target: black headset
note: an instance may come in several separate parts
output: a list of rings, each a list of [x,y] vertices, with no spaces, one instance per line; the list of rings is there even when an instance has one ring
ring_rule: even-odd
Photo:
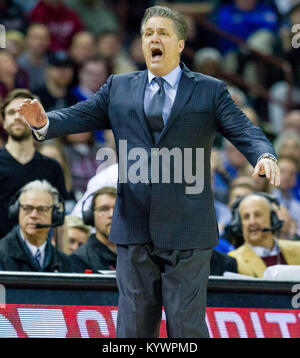
[[[94,209],[92,203],[93,200],[91,200],[91,202],[88,208],[89,209],[84,210],[84,207],[86,202],[89,198],[95,194],[94,192],[87,196],[87,198],[83,201],[82,206],[82,218],[85,225],[95,226],[94,219]]]
[[[272,206],[272,204],[274,204],[278,207],[280,207],[280,203],[278,199],[274,196],[270,194],[263,192],[257,192],[243,196],[239,198],[233,203],[232,208],[232,219],[230,225],[231,230],[234,234],[241,235],[242,235],[242,226],[241,219],[239,211],[239,206],[243,199],[249,196],[254,195],[258,195],[263,197],[267,199],[271,205],[270,216],[271,214],[271,227],[269,228],[264,228],[263,231],[267,231],[276,232],[282,228],[284,221],[279,219],[276,212]]]
[[[52,212],[51,225],[50,223],[49,227],[55,227],[60,226],[64,224],[65,212],[65,204],[64,200],[58,190],[54,190],[57,191],[53,194],[58,196],[58,201],[59,201],[58,205],[54,205]],[[20,203],[19,199],[22,192],[21,188],[17,193],[13,195],[10,201],[8,211],[8,218],[14,222],[14,223],[18,223],[18,219],[20,207]]]

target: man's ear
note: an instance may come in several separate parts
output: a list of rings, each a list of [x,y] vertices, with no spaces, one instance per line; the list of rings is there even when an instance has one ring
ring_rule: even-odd
[[[184,49],[185,45],[185,41],[183,40],[179,40],[178,45],[180,55]]]

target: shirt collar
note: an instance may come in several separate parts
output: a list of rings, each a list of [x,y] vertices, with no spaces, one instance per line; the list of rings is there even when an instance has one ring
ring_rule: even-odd
[[[42,255],[44,254],[45,249],[47,242],[47,240],[41,245],[38,247],[30,243],[24,236],[21,230],[20,228],[19,231],[21,239],[25,242],[25,243],[32,254],[34,257],[38,248],[39,248]]]
[[[161,77],[172,87],[173,87],[177,86],[181,77],[182,71],[182,70],[179,64],[178,66],[166,75]],[[148,83],[150,84],[153,78],[158,77],[149,71],[151,70],[148,70]]]
[[[274,245],[272,249],[268,249],[268,248],[261,246],[256,246],[250,245],[248,242],[248,245],[259,257],[274,256],[278,255],[280,252],[280,250],[277,239],[274,238]]]

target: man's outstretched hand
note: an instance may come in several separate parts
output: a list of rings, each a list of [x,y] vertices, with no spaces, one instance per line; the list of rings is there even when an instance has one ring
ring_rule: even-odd
[[[281,185],[280,184],[280,171],[276,163],[276,162],[269,158],[263,158],[259,160],[254,169],[254,173],[251,175],[254,177],[258,177],[259,175],[263,175],[265,174],[268,179],[269,179],[271,184],[277,186]]]
[[[31,127],[40,128],[44,127],[46,124],[48,120],[48,118],[45,111],[43,107],[37,99],[32,100],[28,99],[25,99],[22,103],[16,110],[19,113],[24,117],[27,122]]]

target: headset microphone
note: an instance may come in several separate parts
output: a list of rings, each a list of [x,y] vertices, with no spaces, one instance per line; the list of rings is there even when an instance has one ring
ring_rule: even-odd
[[[266,227],[262,229],[262,232],[270,232],[268,231],[273,232],[279,230],[282,226],[283,225],[283,221],[282,220],[278,220],[278,221],[277,225],[272,226],[270,227]]]
[[[48,224],[39,224],[39,223],[34,226],[37,226],[35,227],[39,229],[40,228],[47,228],[54,227],[54,225]]]

